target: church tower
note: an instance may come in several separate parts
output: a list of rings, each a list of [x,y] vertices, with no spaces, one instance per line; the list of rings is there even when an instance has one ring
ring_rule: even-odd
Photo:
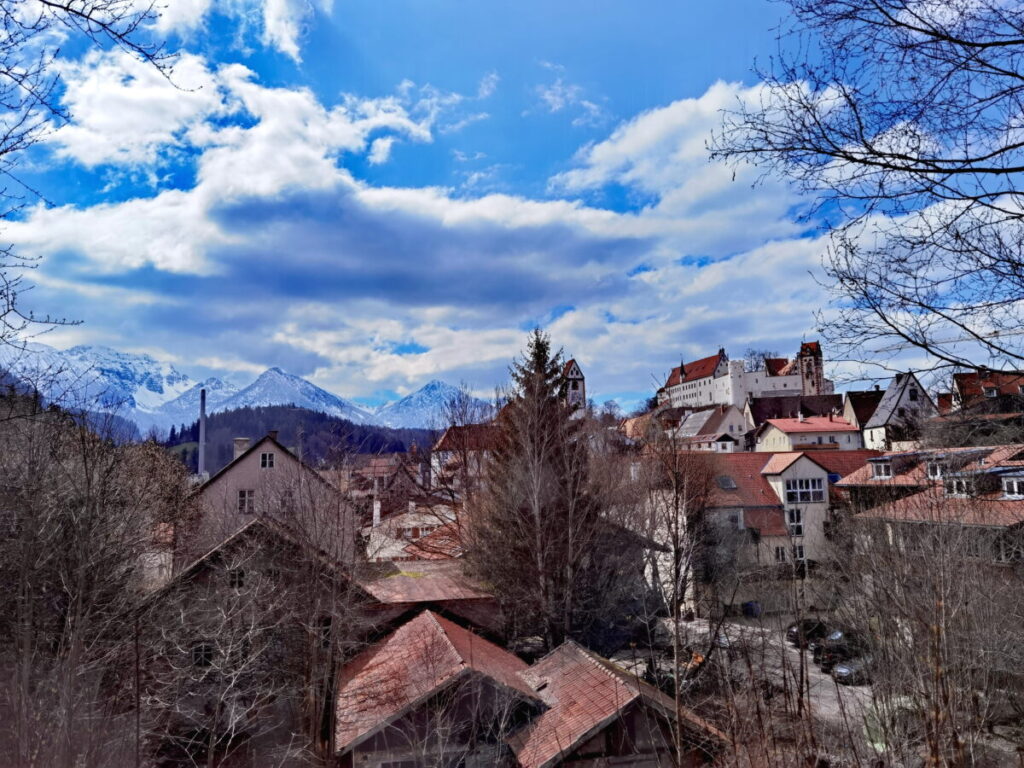
[[[587,403],[585,385],[585,379],[580,368],[575,359],[571,359],[565,363],[563,370],[563,376],[567,383],[567,393],[566,402],[570,409],[585,408]]]
[[[824,371],[823,355],[819,342],[802,342],[798,356],[798,363],[803,395],[814,395],[829,394],[833,391],[831,386],[826,386]]]

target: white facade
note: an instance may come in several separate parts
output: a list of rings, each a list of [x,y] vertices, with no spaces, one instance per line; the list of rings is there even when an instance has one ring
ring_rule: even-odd
[[[802,353],[794,363],[786,366],[793,371],[784,375],[770,373],[766,366],[756,371],[747,371],[744,360],[729,360],[723,349],[717,364],[709,375],[689,381],[684,380],[671,386],[666,386],[659,394],[659,401],[672,407],[699,407],[718,404],[742,407],[749,397],[771,397],[775,396],[831,394],[834,390],[833,383],[823,377],[821,356]]]

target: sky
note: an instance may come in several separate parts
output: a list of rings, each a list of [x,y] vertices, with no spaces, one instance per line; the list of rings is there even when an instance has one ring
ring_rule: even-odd
[[[443,0],[170,0],[148,32],[176,56],[169,78],[120,51],[71,47],[58,62],[69,123],[56,127],[26,158],[19,177],[38,193],[0,235],[23,254],[39,258],[25,308],[81,322],[53,329],[38,340],[59,347],[89,343],[151,354],[200,379],[213,374],[242,384],[275,365],[369,406],[403,395],[436,377],[485,394],[506,381],[508,364],[537,325],[584,368],[590,396],[631,407],[650,395],[679,361],[713,354],[722,345],[736,358],[750,345],[792,355],[802,340],[814,338],[814,312],[827,300],[815,277],[824,243],[818,230],[798,216],[806,203],[782,181],[709,161],[705,144],[726,109],[761,93],[752,67],[773,55],[782,5],[764,0],[697,2],[585,0],[486,2]]]

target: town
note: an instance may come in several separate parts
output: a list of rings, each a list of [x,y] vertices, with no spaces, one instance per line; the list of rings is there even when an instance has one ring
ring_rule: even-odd
[[[552,0],[0,0],[0,768],[1024,768],[1024,3],[1020,0],[730,0],[723,2]]]
[[[994,755],[1013,755],[1024,682],[1007,649],[1019,643],[1018,603],[1024,551],[1024,372],[964,371],[952,374],[950,391],[929,391],[911,370],[869,390],[835,393],[821,344],[803,342],[791,358],[730,359],[726,351],[673,367],[644,412],[619,419],[588,404],[585,367],[553,349],[550,337],[536,329],[514,366],[505,399],[483,410],[467,395],[451,399],[449,424],[431,445],[390,454],[344,451],[311,465],[278,431],[234,439],[234,457],[213,474],[206,470],[206,390],[199,401],[197,473],[154,441],[114,444],[68,413],[12,390],[5,399],[4,584],[22,584],[18,606],[3,620],[35,665],[24,673],[25,713],[41,719],[66,706],[67,737],[78,743],[96,729],[118,729],[117,760],[145,765],[534,766],[774,765],[811,759],[840,766],[863,749],[910,759],[950,727],[964,747]],[[75,684],[59,682],[66,647],[81,657]],[[81,499],[70,529],[54,523],[72,510],[48,491]],[[847,736],[825,749],[820,741],[839,727]],[[59,588],[74,578],[88,580],[79,591]],[[57,675],[42,689],[37,674]]]

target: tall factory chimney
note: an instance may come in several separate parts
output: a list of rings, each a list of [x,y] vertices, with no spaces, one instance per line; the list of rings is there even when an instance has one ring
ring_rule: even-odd
[[[200,409],[198,445],[198,475],[205,480],[206,472],[206,389],[202,388],[200,392]]]

